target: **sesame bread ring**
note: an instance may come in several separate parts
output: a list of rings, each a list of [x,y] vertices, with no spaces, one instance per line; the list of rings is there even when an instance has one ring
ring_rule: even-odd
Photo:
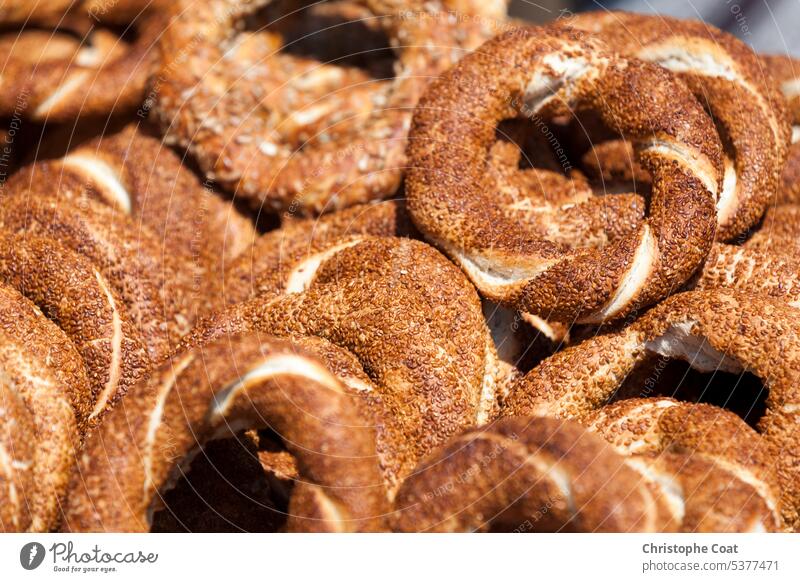
[[[248,334],[177,353],[172,360],[155,370],[151,377],[132,391],[89,439],[72,481],[63,526],[68,531],[146,532],[164,491],[171,486],[206,442],[250,428],[271,427],[280,435],[298,462],[300,477],[291,501],[288,530],[351,531],[380,529],[388,504],[376,454],[374,421],[364,415],[357,396],[317,358],[292,343]]]
[[[79,204],[86,198],[96,199],[130,216],[137,222],[148,226],[161,241],[164,250],[192,267],[195,275],[207,284],[220,285],[224,266],[253,243],[256,233],[251,221],[240,214],[232,205],[215,194],[208,185],[202,184],[192,172],[182,164],[179,156],[142,128],[130,124],[120,131],[105,135],[70,149],[64,156],[50,160],[38,161],[23,168],[7,180],[4,191],[9,193],[25,191],[38,195],[63,197]]]
[[[86,199],[80,207],[48,197],[29,196],[23,192],[4,198],[0,211],[0,229],[10,234],[30,235],[56,239],[63,245],[87,257],[98,269],[119,295],[145,343],[152,360],[157,361],[166,355],[191,326],[194,317],[188,304],[192,291],[186,289],[181,278],[171,275],[179,271],[179,266],[172,264],[172,257],[163,256],[158,242],[152,232],[99,202]]]
[[[485,297],[550,320],[596,322],[623,316],[635,308],[657,301],[683,284],[699,266],[710,248],[716,225],[715,205],[722,178],[722,146],[711,122],[691,93],[666,70],[641,61],[620,59],[566,28],[525,28],[499,36],[465,58],[432,85],[416,111],[410,137],[409,154],[411,165],[406,181],[409,212],[420,231],[460,265]],[[510,101],[522,103],[527,115],[569,115],[572,109],[592,108],[626,134],[638,140],[640,162],[653,174],[653,191],[649,216],[639,228],[602,248],[591,247],[572,249],[537,236],[536,230],[508,213],[487,177],[487,152],[494,141],[495,127],[506,115]],[[562,221],[573,213],[586,215],[581,203],[561,213]],[[604,197],[597,197],[589,213],[603,214]]]
[[[700,372],[724,371],[738,373],[746,370],[762,380],[769,392],[766,412],[758,424],[759,432],[776,447],[780,459],[779,478],[782,490],[781,506],[785,522],[791,528],[800,524],[800,449],[797,442],[800,419],[800,387],[796,380],[800,371],[800,313],[785,303],[768,297],[724,289],[680,293],[664,301],[624,330],[592,338],[556,354],[533,370],[514,386],[504,402],[505,415],[532,414],[572,418],[579,417],[603,405],[613,396],[624,380],[648,354],[683,359]]]
[[[0,368],[0,533],[21,532],[27,531],[31,524],[31,517],[27,495],[34,491],[34,476],[33,471],[36,446],[31,437],[36,431],[29,413],[20,397],[11,383],[11,379]],[[4,332],[0,334],[0,342],[7,344]]]
[[[21,99],[26,104],[21,113],[25,118],[37,121],[65,122],[82,117],[99,116],[135,110],[144,99],[148,80],[158,60],[154,47],[163,27],[160,17],[150,15],[138,18],[132,26],[136,28],[137,38],[129,43],[107,29],[91,26],[83,39],[79,30],[74,36],[58,31],[54,33],[34,30],[5,34],[0,42],[0,62],[4,63],[0,81],[5,97],[0,104],[0,116],[12,116]]]
[[[464,428],[489,421],[497,411],[496,390],[499,367],[494,346],[484,319],[478,295],[458,268],[432,248],[420,242],[401,238],[366,238],[324,256],[299,276],[292,291],[271,299],[253,298],[206,319],[185,341],[190,345],[252,330],[283,337],[320,337],[354,354],[387,408],[402,422],[403,445],[393,453],[391,473],[402,480],[424,454]]]
[[[6,383],[11,386],[24,404],[31,417],[35,429],[32,434],[35,447],[33,469],[34,487],[25,493],[31,517],[30,531],[42,532],[52,530],[59,521],[59,508],[65,494],[79,439],[75,418],[85,419],[91,402],[87,376],[79,355],[65,334],[51,322],[30,302],[13,289],[0,282],[0,329],[4,340],[0,347],[0,369]]]
[[[641,477],[628,460],[600,438],[574,422],[550,418],[511,417],[501,419],[487,426],[457,435],[427,458],[404,483],[397,496],[392,524],[394,530],[409,532],[423,531],[456,532],[489,530],[520,531],[651,532],[668,530],[670,513],[665,496],[659,496],[651,483]]]
[[[154,96],[155,112],[167,140],[189,150],[205,176],[256,205],[306,216],[390,196],[399,187],[405,162],[405,140],[413,106],[429,78],[444,70],[464,52],[477,47],[495,32],[491,18],[455,19],[449,13],[437,12],[435,7],[446,7],[448,2],[407,2],[405,12],[396,14],[395,8],[375,1],[370,18],[379,18],[397,53],[397,74],[393,80],[377,80],[349,67],[294,57],[289,51],[265,49],[263,35],[240,32],[240,24],[268,4],[269,0],[193,2],[186,0],[175,5],[181,14],[165,33],[162,43],[163,62],[159,90]],[[191,41],[196,49],[184,66],[176,66],[168,56],[176,54]],[[473,14],[482,14],[482,2],[459,2]],[[205,31],[198,46],[196,30]],[[490,11],[496,13],[496,1]]]
[[[656,63],[680,75],[713,117],[718,130],[730,153],[725,169],[725,179],[717,200],[718,240],[731,240],[756,224],[778,189],[791,134],[788,118],[781,95],[769,78],[757,55],[744,43],[706,23],[618,12],[593,12],[574,16],[564,21],[568,26],[580,29],[603,41],[622,54]]]
[[[91,393],[91,408],[79,421],[84,432],[95,426],[103,414],[149,371],[150,363],[144,343],[126,312],[122,301],[101,272],[85,257],[64,247],[57,241],[25,234],[8,236],[0,234],[0,280],[15,288],[40,308],[47,317],[61,328],[76,347],[85,364]]]
[[[760,228],[742,245],[750,249],[762,251],[788,258],[796,259],[800,254],[800,204],[784,204],[768,209]]]
[[[623,455],[647,456],[640,460],[643,475],[664,483],[674,482],[675,495],[671,506],[675,521],[682,531],[712,532],[777,531],[781,528],[778,485],[773,451],[764,439],[735,414],[711,405],[682,403],[668,398],[633,398],[607,405],[582,417],[581,423],[607,440]],[[661,468],[664,473],[654,475]]]

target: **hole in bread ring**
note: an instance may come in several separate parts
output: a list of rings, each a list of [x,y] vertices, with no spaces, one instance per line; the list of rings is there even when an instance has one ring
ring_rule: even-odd
[[[591,13],[571,17],[563,22],[567,25],[589,33],[623,54],[658,64],[678,74],[710,113],[730,154],[730,169],[717,201],[718,239],[724,241],[734,239],[756,224],[776,193],[789,142],[790,131],[781,95],[770,81],[758,57],[746,44],[706,23],[618,12]]]
[[[485,297],[550,320],[597,322],[620,317],[663,298],[688,280],[710,249],[716,226],[715,205],[722,177],[722,146],[711,122],[691,93],[666,70],[640,61],[619,59],[571,31],[557,28],[528,28],[501,35],[460,61],[429,90],[415,113],[409,148],[410,166],[406,183],[409,211],[420,231],[461,266]],[[487,178],[487,152],[493,142],[494,128],[514,102],[531,115],[570,114],[572,109],[594,109],[609,123],[637,140],[638,158],[654,177],[649,216],[639,228],[604,247],[570,249],[543,238],[504,211],[500,194]],[[604,197],[593,199],[601,213]]]
[[[6,98],[0,104],[0,115],[9,116],[14,115],[37,121],[65,122],[83,117],[102,117],[114,113],[134,111],[145,96],[148,80],[157,62],[154,46],[163,26],[162,16],[156,11],[145,13],[143,9],[134,15],[135,20],[127,29],[136,31],[136,38],[130,42],[104,28],[97,27],[97,21],[86,18],[81,14],[75,16],[77,40],[59,31],[53,33],[34,30],[23,30],[17,34],[8,33],[0,42],[0,58],[4,64],[0,80]],[[63,28],[74,21],[70,18],[53,18],[53,25]]]
[[[766,412],[757,425],[759,431],[774,447],[779,460],[778,476],[781,487],[781,502],[784,521],[790,527],[797,527],[800,506],[797,431],[800,415],[797,379],[800,372],[800,353],[796,349],[800,327],[800,312],[779,300],[727,289],[685,292],[670,297],[623,330],[589,339],[554,355],[532,371],[513,387],[505,403],[505,414],[536,414],[564,417],[579,417],[607,403],[634,369],[650,354],[659,354],[665,358],[678,358],[701,370],[746,370],[761,379],[768,391]]]
[[[206,442],[249,428],[270,427],[275,430],[298,461],[300,476],[290,503],[288,530],[356,531],[381,529],[388,502],[375,444],[375,423],[359,404],[359,400],[314,354],[291,343],[250,334],[179,352],[127,395],[123,405],[115,409],[88,441],[71,484],[63,528],[70,531],[147,531],[164,491],[171,486]],[[134,416],[143,422],[130,423]]]
[[[187,346],[218,339],[228,334],[255,331],[282,337],[319,337],[353,354],[375,389],[360,391],[366,397],[374,393],[386,417],[396,419],[399,445],[387,455],[387,481],[396,485],[430,449],[467,426],[485,423],[496,414],[499,367],[496,352],[475,290],[457,267],[428,245],[405,238],[355,238],[344,245],[337,245],[316,264],[305,288],[291,293],[256,296],[205,319],[184,341]]]

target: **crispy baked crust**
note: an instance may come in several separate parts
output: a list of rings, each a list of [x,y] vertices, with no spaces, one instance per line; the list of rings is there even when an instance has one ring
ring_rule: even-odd
[[[380,529],[388,501],[375,443],[375,422],[359,406],[359,397],[307,349],[289,342],[251,334],[179,352],[136,388],[89,439],[72,480],[64,520],[65,531],[147,531],[164,490],[171,485],[207,441],[249,428],[269,427],[279,434],[298,462],[301,480],[297,483],[291,500],[288,530],[351,531]]]
[[[5,370],[5,366],[10,362],[3,356],[8,352],[7,348],[0,348],[0,533],[27,531],[31,527],[32,519],[29,497],[34,496],[35,484],[34,467],[37,443],[30,437],[37,432],[29,412]],[[3,347],[11,344],[7,335],[2,331],[0,338]]]
[[[605,404],[627,376],[649,352],[685,358],[697,369],[712,371],[718,369],[747,370],[762,380],[769,391],[766,413],[758,423],[759,432],[774,445],[779,459],[779,477],[783,518],[787,527],[797,527],[800,496],[798,489],[800,466],[797,435],[800,363],[800,337],[800,313],[781,300],[725,289],[680,293],[667,299],[622,331],[598,336],[554,355],[524,377],[511,391],[504,404],[505,414],[536,414],[563,417],[579,417]]]
[[[29,164],[10,177],[3,191],[8,193],[25,192],[67,200],[79,206],[87,199],[98,200],[148,227],[158,238],[164,252],[182,263],[187,285],[193,285],[197,279],[212,287],[207,294],[205,310],[215,304],[225,266],[255,241],[256,233],[251,221],[214,192],[210,184],[204,184],[183,164],[181,158],[145,130],[129,124],[120,131],[102,136],[70,149],[64,156]]]
[[[760,232],[743,246],[739,246],[715,243],[702,269],[691,286],[693,289],[708,290],[717,288],[739,290],[775,298],[786,302],[790,306],[800,309],[800,261],[796,252],[792,252],[792,242],[782,247],[781,242],[767,243],[769,236],[761,237]],[[777,207],[781,209],[789,207]]]
[[[35,447],[32,471],[33,487],[25,492],[30,519],[29,531],[42,532],[49,531],[58,524],[60,505],[63,501],[79,438],[75,417],[85,419],[91,403],[91,394],[85,369],[80,356],[64,332],[46,318],[37,307],[12,288],[0,282],[0,330],[5,341],[0,346],[0,365],[5,383],[11,386],[30,414],[34,430],[25,437],[32,440]]]
[[[55,198],[30,195],[20,192],[4,198],[0,211],[0,230],[13,234],[55,239],[68,248],[87,257],[118,293],[144,341],[151,359],[158,361],[177,345],[179,340],[190,328],[198,313],[192,308],[193,290],[186,285],[185,273],[181,273],[182,265],[162,250],[154,234],[131,219],[97,201],[87,200],[80,206],[60,202]]]
[[[712,124],[690,92],[664,69],[641,61],[620,59],[604,51],[600,44],[582,39],[582,35],[561,27],[519,29],[499,36],[465,58],[431,86],[415,113],[409,148],[411,166],[407,178],[408,207],[417,227],[465,270],[484,296],[546,319],[560,321],[599,321],[621,317],[634,309],[657,301],[684,283],[703,260],[711,244],[715,228],[715,204],[722,177],[722,148]],[[495,125],[507,116],[510,102],[520,104],[529,115],[569,113],[571,107],[595,109],[623,132],[639,140],[639,159],[655,178],[649,216],[643,225],[601,249],[594,247],[572,249],[543,238],[536,228],[506,211],[502,195],[487,178],[487,153],[494,140]],[[588,214],[602,215],[605,198],[598,198]],[[564,215],[587,212],[580,204],[564,210]]]
[[[605,532],[664,531],[669,529],[669,514],[665,500],[655,495],[651,485],[608,444],[576,423],[552,418],[507,417],[487,426],[458,435],[427,458],[404,483],[397,497],[392,522],[394,530],[454,532],[499,529],[511,531],[576,531]]]
[[[84,403],[75,411],[82,434],[96,426],[104,413],[118,402],[121,397],[149,371],[151,362],[142,339],[128,315],[121,299],[104,276],[86,257],[66,248],[54,240],[25,234],[8,236],[0,233],[0,279],[17,290],[38,306],[47,317],[61,328],[80,354],[86,367],[91,394],[88,402]]]
[[[290,220],[280,228],[262,235],[248,251],[242,253],[226,270],[224,294],[226,304],[234,304],[258,295],[265,299],[284,292],[288,281],[300,261],[311,264],[332,247],[349,244],[364,236],[404,236],[412,234],[414,230],[403,203],[396,201],[386,201],[371,204],[359,205],[337,212],[324,215],[316,219]]]
[[[781,528],[779,489],[774,451],[763,437],[757,433],[735,414],[711,405],[683,403],[667,398],[633,398],[607,405],[582,417],[581,423],[601,435],[621,453],[636,458],[643,476],[663,484],[670,484],[677,490],[672,504],[674,524],[682,531],[701,532],[732,532],[777,531]]]
[[[620,53],[659,64],[679,74],[711,114],[726,146],[730,149],[731,160],[726,165],[726,178],[717,200],[718,240],[730,240],[744,233],[757,223],[777,192],[791,134],[788,116],[780,93],[769,78],[755,53],[735,37],[706,23],[618,12],[591,12],[564,19],[565,25],[577,28],[603,40]]]
[[[213,0],[181,10],[185,3],[175,3],[180,15],[163,37],[163,83],[156,97],[155,113],[167,138],[189,150],[206,176],[260,206],[302,214],[317,214],[389,196],[398,188],[405,163],[405,140],[412,109],[429,78],[446,69],[451,62],[495,33],[489,18],[466,19],[455,24],[449,14],[434,11],[435,6],[446,7],[448,3],[409,2],[399,14],[391,3],[367,1],[398,52],[397,76],[392,80],[375,80],[354,69],[295,57],[279,50],[280,43],[265,41],[263,34],[241,34],[236,24],[266,5],[269,0]],[[190,41],[196,48],[183,66],[175,66],[174,57]],[[472,14],[482,14],[482,2],[459,2],[462,8],[471,7]],[[487,6],[491,15],[501,3],[494,2]],[[199,43],[195,31],[205,31]]]
[[[290,291],[273,298],[257,296],[206,319],[185,341],[190,345],[223,337],[227,334],[254,331],[288,337],[319,337],[351,352],[366,372],[388,418],[397,419],[400,444],[387,451],[388,480],[395,484],[408,474],[422,456],[465,427],[486,422],[496,413],[496,386],[499,373],[496,353],[482,313],[479,298],[462,273],[435,250],[421,242],[397,238],[366,238],[327,254],[303,274]]]
[[[783,55],[761,55],[761,61],[780,88],[786,101],[787,107],[793,123],[792,142],[781,177],[781,184],[776,203],[800,203],[800,61]]]

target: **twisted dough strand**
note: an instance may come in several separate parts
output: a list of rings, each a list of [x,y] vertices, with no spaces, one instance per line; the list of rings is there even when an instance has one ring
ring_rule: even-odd
[[[572,418],[579,417],[605,404],[614,394],[625,378],[649,352],[684,359],[700,371],[748,371],[760,378],[768,389],[767,411],[758,424],[759,432],[774,445],[780,460],[778,472],[782,493],[781,504],[784,521],[790,528],[798,525],[800,457],[798,451],[799,400],[800,354],[797,348],[800,329],[800,315],[783,301],[726,289],[681,293],[664,301],[630,326],[618,332],[598,336],[554,355],[524,377],[512,390],[504,405],[505,414],[533,414]]]
[[[664,69],[635,60],[621,60],[567,28],[522,29],[499,36],[460,62],[432,86],[416,110],[409,148],[411,164],[407,179],[409,210],[418,228],[462,267],[485,297],[514,306],[519,310],[553,320],[595,322],[620,317],[634,309],[660,299],[686,281],[705,257],[711,244],[716,223],[715,205],[722,178],[722,147],[710,121],[692,95]],[[508,105],[522,102],[527,115],[570,114],[572,108],[595,110],[622,133],[634,136],[640,141],[640,160],[655,178],[649,218],[640,226],[602,249],[592,248],[571,249],[541,238],[536,231],[506,212],[485,171],[488,150],[495,139],[495,125],[508,115]],[[489,92],[486,79],[494,80]],[[601,210],[603,197],[595,202]]]
[[[780,94],[769,80],[758,58],[749,47],[731,35],[702,22],[617,12],[592,12],[571,17],[565,21],[566,25],[583,30],[603,40],[620,53],[656,63],[679,74],[710,112],[723,139],[730,144],[732,160],[726,161],[724,186],[717,199],[718,239],[729,240],[742,234],[756,224],[777,191],[791,133],[786,110]]]
[[[31,303],[12,288],[0,282],[0,333],[4,340],[0,346],[0,371],[5,385],[10,387],[24,404],[35,429],[24,437],[33,443],[32,487],[25,491],[30,517],[29,531],[42,532],[50,531],[59,522],[59,509],[64,497],[79,440],[75,417],[85,420],[91,403],[88,382],[81,358],[65,334]],[[16,415],[23,427],[26,420]]]
[[[105,277],[83,256],[64,247],[54,240],[24,234],[8,236],[0,234],[0,279],[24,295],[40,308],[48,318],[59,326],[74,344],[85,364],[91,391],[90,401],[76,410],[82,433],[96,425],[103,413],[115,404],[127,390],[141,379],[151,367],[143,340],[129,317],[121,300]]]
[[[488,421],[496,411],[497,356],[474,289],[459,270],[431,247],[416,241],[395,238],[365,239],[328,253],[304,272],[292,292],[269,299],[257,296],[206,319],[185,341],[189,345],[221,338],[228,334],[254,331],[281,336],[311,336],[323,338],[353,353],[372,382],[372,391],[382,399],[386,416],[399,419],[402,444],[395,447],[388,479],[393,484],[407,474],[424,454],[464,427]]]
[[[611,446],[576,423],[549,418],[507,417],[483,428],[469,431],[452,439],[423,462],[405,482],[398,493],[391,526],[397,531],[430,531],[451,532],[496,529],[527,531],[603,531],[608,532],[661,531],[668,528],[670,514],[664,499],[655,495],[654,489]]]
[[[301,475],[290,504],[289,530],[347,531],[380,529],[388,501],[377,459],[374,423],[359,405],[360,399],[308,351],[288,342],[250,334],[179,352],[128,395],[87,442],[70,488],[63,527],[70,531],[147,531],[161,496],[207,441],[249,428],[272,427],[281,437],[297,460]]]

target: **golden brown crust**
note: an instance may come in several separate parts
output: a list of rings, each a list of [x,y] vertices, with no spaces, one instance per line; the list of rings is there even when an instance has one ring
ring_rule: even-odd
[[[784,55],[761,55],[761,60],[767,71],[778,85],[782,92],[793,123],[792,143],[781,176],[781,184],[777,199],[777,204],[788,203],[800,203],[800,61]]]
[[[378,16],[398,53],[398,74],[392,81],[377,81],[346,67],[293,57],[271,46],[264,48],[263,34],[250,35],[237,33],[237,24],[266,4],[265,0],[216,0],[200,4],[180,2],[175,4],[181,15],[165,34],[162,42],[164,83],[157,95],[155,111],[167,138],[189,150],[206,176],[260,206],[302,214],[317,214],[389,196],[398,188],[405,162],[405,141],[411,110],[428,78],[443,70],[465,51],[476,47],[494,32],[487,19],[471,19],[454,24],[450,15],[429,10],[429,3],[417,2],[405,4],[403,14],[381,2],[373,2],[372,16]],[[184,65],[177,67],[168,55],[174,55],[193,38],[195,50]],[[472,11],[480,13],[481,2],[474,2]],[[198,45],[197,29],[205,31]]]
[[[778,531],[781,527],[778,485],[774,452],[764,438],[733,413],[710,405],[682,403],[668,398],[632,398],[605,406],[582,417],[581,423],[602,436],[624,455],[645,456],[643,460],[648,472],[660,472],[659,480],[666,483],[672,478],[677,489],[674,519],[682,531],[717,532]]]
[[[101,273],[83,256],[64,247],[54,240],[32,236],[27,234],[9,236],[0,234],[0,280],[13,287],[39,307],[47,317],[62,329],[80,354],[86,367],[91,394],[87,406],[76,411],[81,432],[89,431],[121,397],[149,371],[150,361],[144,343],[127,313],[121,299]]]
[[[315,268],[303,274],[303,281],[292,292],[270,299],[257,296],[206,319],[185,341],[190,345],[246,331],[257,331],[279,336],[317,336],[351,352],[368,375],[387,415],[400,420],[402,441],[390,454],[391,481],[407,475],[422,455],[465,427],[486,422],[496,411],[495,391],[498,372],[496,354],[474,289],[458,269],[428,245],[412,240],[396,238],[367,238],[328,254]]]
[[[75,417],[85,419],[91,403],[91,395],[83,362],[71,342],[61,330],[51,322],[29,301],[12,288],[0,283],[0,330],[5,341],[0,346],[0,366],[6,383],[10,385],[25,405],[35,427],[32,439],[35,445],[33,472],[34,484],[32,489],[25,492],[31,516],[30,530],[40,532],[49,531],[58,524],[59,509],[64,497],[79,440]]]
[[[464,59],[432,85],[415,114],[409,150],[411,163],[406,186],[410,212],[418,228],[462,266],[484,295],[550,320],[573,322],[575,318],[594,322],[622,316],[634,309],[657,301],[685,282],[699,265],[710,247],[715,227],[715,203],[722,176],[722,147],[710,121],[689,91],[662,68],[639,61],[618,59],[594,43],[565,28],[520,29],[497,37]],[[623,133],[639,139],[639,160],[654,178],[650,215],[642,227],[632,229],[604,248],[569,249],[543,238],[517,216],[509,217],[493,185],[487,181],[486,156],[494,140],[495,125],[508,115],[508,102],[520,104],[529,115],[569,113],[568,107],[595,109]],[[602,215],[606,197],[597,199],[592,213]],[[564,212],[569,215],[582,204]]]
[[[781,300],[724,289],[680,293],[664,301],[625,329],[590,339],[556,354],[529,373],[513,389],[504,403],[506,414],[537,414],[564,417],[578,417],[607,403],[624,379],[649,352],[687,359],[693,367],[708,371],[720,369],[747,370],[762,380],[769,391],[766,413],[758,423],[759,430],[774,447],[780,460],[778,471],[782,492],[781,504],[784,519],[787,527],[797,527],[800,498],[798,472],[800,472],[796,427],[800,410],[797,405],[800,398],[796,379],[800,373],[800,313]]]
[[[749,249],[766,253],[793,261],[800,257],[800,204],[784,204],[768,210],[761,226],[743,246]]]
[[[287,279],[298,262],[311,259],[317,254],[333,246],[365,236],[405,236],[413,234],[414,230],[403,203],[398,201],[384,201],[376,203],[359,205],[340,211],[324,215],[316,219],[290,220],[280,228],[263,235],[250,248],[229,265],[226,271],[224,294],[226,303],[231,304],[241,302],[253,296],[269,297],[284,291]]]
[[[692,289],[705,290],[718,288],[744,291],[783,300],[793,307],[800,307],[800,259],[791,244],[784,246],[777,244],[760,245],[761,238],[754,237],[743,246],[715,243],[703,267],[691,285]]]
[[[164,22],[158,13],[145,15],[139,14],[131,26],[137,30],[137,38],[130,44],[108,30],[89,25],[85,38],[80,40],[56,31],[57,43],[48,43],[51,33],[24,30],[17,34],[7,34],[0,43],[0,59],[4,64],[1,81],[5,97],[0,104],[0,115],[10,116],[16,114],[38,121],[64,122],[82,117],[101,116],[134,110],[144,100],[148,79],[157,63],[156,40],[162,31]],[[43,44],[44,52],[28,49]],[[20,100],[25,102],[25,108],[19,109]],[[56,20],[52,23],[63,26],[63,21]]]
[[[800,61],[785,55],[760,55],[761,62],[766,68],[767,72],[778,85],[785,98],[790,116],[795,124],[800,124],[800,86],[798,86],[798,79],[800,79]]]
[[[295,487],[290,506],[289,530],[350,531],[381,529],[388,501],[375,446],[375,423],[359,405],[359,398],[312,354],[293,343],[250,334],[179,352],[131,392],[89,439],[71,484],[63,529],[70,531],[147,531],[161,495],[187,467],[192,457],[207,441],[249,428],[270,427],[279,435],[297,460],[302,478]]]
[[[36,443],[30,436],[35,434],[35,427],[28,411],[4,370],[4,361],[0,365],[0,533],[19,532],[27,531],[31,524],[32,519],[28,497],[34,490],[34,468]],[[5,333],[0,333],[0,341],[6,345],[7,339]]]
[[[618,12],[591,12],[568,18],[563,22],[601,39],[623,54],[657,63],[679,74],[710,113],[724,142],[730,151],[731,163],[726,165],[726,181],[717,200],[718,240],[730,240],[744,233],[757,222],[777,192],[791,134],[788,116],[780,93],[770,80],[757,56],[748,46],[731,35],[702,22]]]
[[[212,287],[205,302],[215,303],[225,266],[254,242],[256,233],[251,221],[239,213],[231,203],[217,196],[210,184],[201,184],[197,177],[181,163],[179,156],[142,128],[129,124],[120,131],[104,135],[72,148],[61,157],[30,164],[9,178],[3,191],[8,193],[25,192],[68,200],[80,206],[86,198],[98,200],[133,218],[136,222],[150,228],[160,241],[163,250],[181,262],[180,274],[187,278],[186,284],[194,286],[200,280],[202,287]]]
[[[61,203],[50,197],[29,196],[26,192],[5,197],[0,208],[0,228],[9,234],[31,235],[56,239],[63,245],[87,257],[116,290],[144,340],[151,358],[156,361],[164,357],[190,327],[197,314],[192,308],[192,289],[185,288],[185,280],[174,273],[180,273],[181,265],[161,250],[155,235],[144,227],[97,201],[85,200],[81,207]]]
[[[508,417],[483,428],[466,432],[456,437],[430,455],[405,482],[398,493],[391,525],[397,531],[429,531],[454,532],[499,529],[509,531],[575,531],[602,532],[669,531],[668,511],[663,499],[655,496],[651,486],[609,445],[574,422],[541,417]]]

